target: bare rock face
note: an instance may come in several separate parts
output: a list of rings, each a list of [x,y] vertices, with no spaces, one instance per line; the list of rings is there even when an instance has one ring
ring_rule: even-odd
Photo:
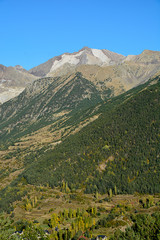
[[[158,51],[144,50],[140,55],[134,56],[136,57],[132,60],[135,62],[141,64],[149,65],[150,64],[158,64],[159,66],[160,62],[160,52]]]
[[[66,66],[66,64],[68,64],[68,68],[73,69],[74,69],[78,66],[83,65],[96,65],[100,66],[107,65],[112,65],[120,63],[125,57],[122,55],[106,50],[92,49],[87,47],[83,47],[80,51],[70,54],[72,53],[65,53],[59,56],[55,57],[40,65],[36,67],[29,70],[30,73],[40,77],[44,77],[45,75],[50,76],[56,72],[60,72],[64,74],[66,74],[65,70]],[[62,69],[64,65],[65,67],[63,70]],[[61,69],[61,71],[57,70]]]
[[[105,49],[102,50],[85,47],[77,52],[71,53],[65,53],[59,56],[57,56],[40,65],[35,67],[28,71],[23,68],[22,66],[18,65],[14,67],[6,67],[0,64],[0,103],[2,103],[17,95],[24,90],[27,84],[31,83],[35,80],[39,78],[47,78],[46,80],[51,77],[51,78],[58,77],[64,77],[69,75],[73,75],[80,71],[83,77],[91,81],[102,94],[102,98],[105,98],[105,94],[108,88],[112,89],[114,96],[126,91],[149,80],[149,78],[157,74],[160,70],[160,52],[156,51],[144,50],[141,54],[137,55],[128,55],[127,57],[120,54],[115,53]]]
[[[70,74],[78,72],[81,72],[84,77],[94,83],[98,90],[101,91],[103,97],[105,98],[105,94],[108,89],[112,89],[113,95],[115,96],[120,94],[126,91],[147,81],[158,72],[160,71],[160,52],[154,51],[145,50],[140,54],[136,56],[132,55],[125,57],[121,55],[105,50],[88,49],[85,48],[74,54],[74,59],[72,54],[66,55],[72,59],[72,64],[68,62],[64,64],[66,56],[64,55],[59,62],[55,62],[47,76],[51,77],[62,76],[66,74]],[[80,62],[76,64],[77,60],[78,58]]]
[[[42,77],[52,77],[63,76],[68,74],[72,74],[77,72],[81,72],[83,76],[93,82],[98,88],[102,88],[107,86],[114,87],[116,93],[118,94],[122,92],[122,88],[124,92],[125,91],[145,82],[146,81],[160,70],[160,52],[156,51],[144,50],[141,54],[137,55],[130,55],[126,57],[120,54],[115,53],[105,49],[101,50],[97,49],[92,49],[87,47],[83,47],[80,51],[73,53],[65,53],[57,57],[55,57],[44,63],[30,70],[29,72],[37,76]],[[112,79],[108,83],[106,79]],[[99,82],[104,82],[100,84]]]

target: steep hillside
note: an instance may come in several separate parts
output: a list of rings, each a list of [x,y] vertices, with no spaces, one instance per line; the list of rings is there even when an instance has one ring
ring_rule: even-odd
[[[25,89],[23,93],[16,98],[4,104],[0,108],[0,127],[1,135],[0,139],[1,145],[6,139],[15,140],[18,138],[55,122],[63,119],[70,118],[72,114],[97,103],[102,100],[106,100],[112,97],[117,96],[127,91],[132,88],[148,81],[148,79],[160,71],[160,53],[146,50],[140,55],[127,57],[105,50],[100,50],[85,48],[76,53],[70,54],[65,54],[59,57],[53,59],[51,68],[48,74],[44,73],[51,77],[45,77],[36,81]],[[29,74],[21,67],[17,65],[14,69],[20,73]],[[66,64],[71,66],[72,70],[68,68],[68,74],[64,71],[66,68]],[[43,66],[40,66],[40,70],[43,70]]]
[[[77,133],[68,137],[60,144],[58,144],[52,151],[47,147],[34,151],[24,151],[23,156],[20,147],[14,154],[14,160],[19,166],[20,172],[16,173],[14,180],[9,187],[4,188],[0,193],[1,200],[0,205],[2,209],[8,209],[8,204],[26,194],[25,184],[42,185],[53,187],[61,187],[65,182],[71,190],[79,188],[84,189],[86,193],[108,193],[116,188],[118,193],[132,193],[136,192],[147,193],[158,193],[160,188],[160,143],[159,139],[160,135],[160,101],[160,76],[143,85],[136,88],[118,97],[111,99],[106,103],[100,104],[96,113],[102,114],[98,119],[85,127]],[[73,114],[72,117],[67,119],[65,123],[74,125],[75,117]],[[10,164],[1,175],[7,176]],[[12,155],[7,155],[3,161],[9,159]],[[96,107],[91,108],[95,111]]]
[[[101,101],[101,95],[93,84],[89,81],[81,76],[82,75],[78,73],[74,75],[62,78],[59,77],[55,78],[41,79],[36,81],[31,85],[26,88],[17,98],[11,100],[0,106],[0,128],[1,132],[0,141],[3,145],[5,140],[10,140],[14,141],[19,137],[37,130],[45,126],[53,123],[58,120],[62,118],[68,118],[76,112],[79,112]],[[105,97],[110,97],[110,90],[107,96]]]
[[[71,188],[85,185],[87,193],[98,191],[102,193],[106,192],[111,188],[117,187],[119,193],[148,192],[152,193],[159,192],[160,186],[160,167],[159,163],[160,149],[159,141],[160,129],[160,110],[159,106],[160,92],[160,81],[157,84],[140,91],[125,101],[120,104],[112,110],[102,114],[100,118],[90,125],[83,129],[78,133],[66,139],[63,143],[56,147],[53,151],[45,153],[38,161],[32,163],[30,167],[24,171],[21,176],[25,178],[28,183],[35,184],[44,184],[48,183],[51,187],[61,185],[64,180]]]

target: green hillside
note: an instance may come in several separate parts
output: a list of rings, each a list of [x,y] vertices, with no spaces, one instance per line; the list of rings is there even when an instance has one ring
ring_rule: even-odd
[[[30,86],[23,91],[17,98],[12,99],[0,106],[0,129],[1,133],[0,140],[0,146],[7,144],[11,142],[15,142],[19,138],[25,135],[33,132],[43,127],[53,123],[63,118],[64,115],[69,118],[75,113],[83,111],[85,109],[95,105],[102,100],[100,93],[92,83],[86,79],[82,77],[81,73],[76,73],[75,77],[71,78],[69,81],[67,77],[65,79],[61,78],[50,78],[40,79],[36,81]],[[106,98],[110,97],[110,92],[107,93]],[[60,113],[65,112],[65,114]],[[60,115],[57,117],[58,113]]]
[[[52,150],[45,148],[34,153],[26,154],[24,162],[24,171],[12,183],[0,192],[0,208],[6,210],[10,210],[9,205],[13,202],[22,198],[27,192],[25,188],[25,184],[42,185],[49,186],[53,188],[67,185],[71,191],[78,188],[84,189],[85,193],[108,193],[110,192],[122,194],[138,192],[143,193],[159,193],[160,189],[160,130],[160,77],[157,78],[122,95],[103,103],[99,104],[98,108],[94,107],[87,110],[81,109],[82,116],[85,117],[88,111],[93,114],[94,110],[101,114],[97,120],[85,127],[79,132],[66,138],[62,143],[58,145]],[[75,124],[79,116],[75,112],[68,121],[72,124]]]
[[[106,105],[106,110],[95,122],[84,128],[78,133],[69,137],[52,151],[48,151],[35,161],[24,171],[22,175],[28,183],[35,184],[48,184],[52,187],[61,185],[63,181],[67,182],[70,188],[86,186],[86,193],[97,192],[104,193],[116,187],[119,193],[131,193],[135,192],[154,193],[159,192],[160,188],[160,161],[159,163],[160,154],[160,81],[156,84],[152,85],[137,93],[125,101],[108,111],[108,105]]]

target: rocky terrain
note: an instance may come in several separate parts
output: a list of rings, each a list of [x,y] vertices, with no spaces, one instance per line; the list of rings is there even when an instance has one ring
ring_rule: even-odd
[[[35,67],[28,71],[24,69],[20,66],[10,67],[6,67],[0,64],[0,102],[2,103],[12,98],[22,92],[27,84],[31,83],[38,78],[46,78],[46,82],[49,77],[55,77],[68,78],[68,76],[74,77],[77,72],[80,72],[84,78],[92,82],[98,91],[100,91],[102,97],[104,100],[107,92],[108,95],[108,89],[111,89],[113,93],[112,96],[118,95],[128,90],[149,80],[149,78],[153,76],[160,71],[160,52],[156,51],[144,50],[141,54],[137,55],[133,55],[125,56],[106,50],[92,49],[87,47],[83,47],[80,51],[73,53],[65,53],[59,56],[57,56],[40,65]]]
[[[38,77],[36,77],[32,75],[20,66],[10,67],[5,67],[4,65],[0,65],[0,103],[1,103],[5,102],[14,97],[18,95],[23,91],[27,84],[32,82]]]

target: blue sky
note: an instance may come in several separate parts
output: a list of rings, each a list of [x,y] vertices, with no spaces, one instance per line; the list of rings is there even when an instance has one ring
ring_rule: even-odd
[[[61,54],[65,52],[73,52],[78,50],[85,46],[100,49],[107,49],[124,55],[133,54],[139,54],[145,49],[160,51],[160,0],[89,0],[0,0],[0,64],[7,66],[14,66],[18,64],[23,66],[24,68],[29,69],[42,63],[53,57]]]

